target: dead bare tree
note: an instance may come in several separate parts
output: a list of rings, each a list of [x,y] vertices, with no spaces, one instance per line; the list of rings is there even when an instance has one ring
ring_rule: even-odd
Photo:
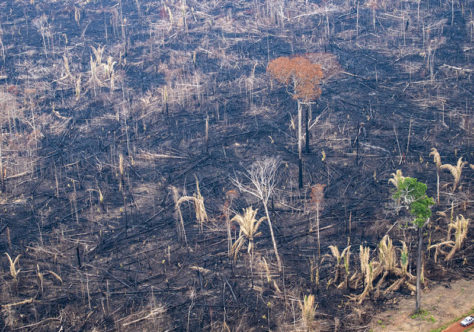
[[[282,263],[279,255],[270,215],[268,209],[268,202],[274,191],[276,186],[276,175],[281,162],[278,158],[270,157],[265,157],[254,162],[247,171],[243,174],[243,178],[251,182],[248,184],[244,184],[243,180],[237,177],[231,178],[232,183],[243,193],[247,193],[259,199],[263,205],[266,215],[275,254],[279,270],[282,273]]]

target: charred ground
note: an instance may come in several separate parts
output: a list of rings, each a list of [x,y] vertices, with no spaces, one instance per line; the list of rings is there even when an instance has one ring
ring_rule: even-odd
[[[391,226],[407,217],[396,213],[388,180],[397,169],[428,184],[429,196],[436,196],[436,168],[429,153],[436,146],[444,163],[455,164],[461,156],[470,163],[463,168],[459,189],[451,193],[452,176],[442,171],[440,200],[426,233],[425,246],[446,240],[448,224],[460,214],[472,219],[472,73],[473,39],[472,2],[404,1],[399,2],[227,1],[32,1],[1,2],[1,161],[2,183],[0,227],[2,327],[6,330],[149,330],[304,330],[300,307],[304,295],[315,294],[317,306],[315,330],[364,330],[373,313],[410,292],[406,287],[379,297],[373,293],[360,305],[349,297],[362,293],[362,285],[338,288],[328,283],[336,271],[329,247],[352,245],[351,275],[359,273],[358,245],[369,246],[375,258],[378,244],[389,229],[396,248],[401,248],[400,239],[408,243],[410,272],[414,267],[415,238],[412,231]],[[285,272],[278,273],[268,227],[264,222],[255,241],[256,256],[250,270],[249,257],[244,249],[235,264],[228,258],[225,212],[226,191],[235,189],[230,180],[263,156],[279,157],[282,162],[270,211]],[[339,65],[323,80],[321,96],[312,107],[311,151],[304,155],[304,189],[299,190],[295,129],[296,102],[265,73],[268,62],[277,57],[299,54],[336,59]],[[434,260],[434,249],[425,253],[426,283],[473,276],[473,242],[469,236],[451,261]],[[191,204],[182,206],[188,245],[177,240],[175,204],[169,187],[174,185],[182,196],[195,194],[197,177],[209,219],[201,233]],[[321,224],[322,261],[317,285],[314,267],[316,251],[315,232],[308,232],[309,219],[314,217],[309,196],[311,184],[326,184]],[[251,205],[262,208],[254,198],[242,194],[232,202],[232,215]],[[21,270],[15,279],[5,251],[13,259],[21,255],[14,267]],[[208,141],[205,137],[206,118],[209,122]]]

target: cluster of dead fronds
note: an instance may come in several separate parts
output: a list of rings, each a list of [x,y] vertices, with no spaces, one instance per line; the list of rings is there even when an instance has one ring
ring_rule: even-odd
[[[254,242],[254,238],[260,235],[258,229],[260,225],[267,217],[262,217],[257,220],[256,216],[258,209],[255,210],[251,207],[246,208],[243,214],[237,214],[230,220],[237,222],[240,227],[239,236],[233,245],[231,249],[231,253],[234,257],[234,261],[236,260],[240,250],[246,241],[248,239],[248,250],[247,250],[251,257],[253,256]]]
[[[438,204],[439,202],[439,179],[441,170],[446,169],[450,172],[453,177],[453,185],[451,190],[453,192],[458,188],[462,173],[462,168],[468,164],[468,162],[464,161],[462,157],[459,158],[456,165],[446,164],[442,164],[440,155],[436,148],[432,148],[430,154],[433,158],[437,171],[437,182]]]
[[[184,225],[184,220],[183,215],[181,209],[181,205],[186,202],[194,202],[194,207],[196,219],[199,224],[201,233],[203,229],[203,225],[208,219],[204,203],[204,197],[200,194],[199,182],[196,176],[196,193],[192,196],[187,196],[185,195],[180,197],[177,187],[171,186],[169,187],[172,192],[175,205],[175,209],[177,225],[178,235],[180,241],[187,243],[186,235]]]
[[[428,249],[435,249],[434,259],[437,263],[439,254],[445,255],[444,261],[450,261],[454,256],[457,251],[461,250],[462,245],[467,238],[468,231],[470,219],[468,217],[467,219],[462,215],[458,215],[455,221],[450,223],[448,226],[446,240],[436,244],[431,245]],[[452,230],[455,230],[453,235]],[[454,239],[454,241],[452,238],[454,234]]]
[[[403,286],[414,292],[416,287],[411,283],[415,280],[415,276],[408,272],[408,249],[406,243],[401,240],[402,248],[395,248],[392,241],[388,235],[385,235],[379,243],[378,248],[373,251],[378,251],[378,257],[371,257],[371,248],[361,245],[359,249],[359,254],[360,270],[355,272],[350,277],[350,246],[347,247],[340,253],[336,246],[330,246],[332,255],[336,260],[334,277],[329,280],[328,286],[332,284],[341,289],[346,289],[356,290],[363,288],[362,294],[348,296],[350,299],[361,303],[370,295],[376,298],[398,290]],[[398,250],[401,254],[396,254]]]

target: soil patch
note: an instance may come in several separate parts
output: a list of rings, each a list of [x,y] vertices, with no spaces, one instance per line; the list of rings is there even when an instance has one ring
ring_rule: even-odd
[[[474,307],[474,302],[470,290],[474,289],[474,280],[459,280],[452,283],[444,285],[438,285],[422,294],[422,303],[423,313],[413,317],[413,312],[415,305],[415,297],[400,300],[394,308],[376,315],[370,324],[373,331],[395,331],[400,332],[405,331],[409,332],[422,331],[429,331],[442,326],[445,322],[449,321],[470,310]]]

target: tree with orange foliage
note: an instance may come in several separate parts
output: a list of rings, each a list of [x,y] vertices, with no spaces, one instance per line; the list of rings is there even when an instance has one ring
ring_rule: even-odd
[[[312,62],[307,58],[300,56],[294,57],[280,57],[273,60],[268,64],[267,69],[271,76],[280,83],[285,85],[289,94],[297,101],[298,109],[298,145],[299,167],[299,186],[301,189],[303,185],[302,158],[302,105],[308,105],[314,100],[318,98],[321,94],[321,90],[319,86],[321,80],[323,76],[323,72],[321,66]],[[305,134],[308,136],[308,132]]]

